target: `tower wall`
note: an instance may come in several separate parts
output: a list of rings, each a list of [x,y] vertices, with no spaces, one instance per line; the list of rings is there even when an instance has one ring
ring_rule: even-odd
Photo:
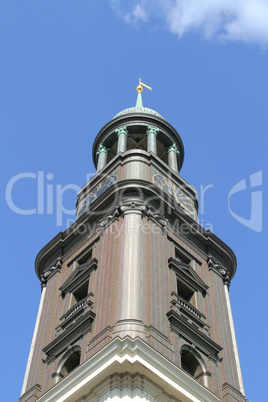
[[[133,149],[117,155],[105,165],[99,173],[77,193],[77,220],[69,229],[58,235],[39,252],[36,261],[36,271],[41,281],[43,290],[42,309],[22,394],[20,400],[61,401],[95,400],[96,395],[105,400],[110,397],[139,398],[140,393],[135,393],[142,378],[149,400],[188,400],[231,401],[233,397],[240,401],[245,400],[241,374],[228,302],[228,288],[236,269],[236,260],[232,251],[212,233],[203,229],[196,221],[198,205],[195,190],[155,154],[138,149]],[[102,394],[100,384],[109,384],[106,394]],[[161,387],[161,397],[154,399],[157,387]],[[106,128],[97,138],[103,138]],[[154,124],[160,124],[157,117]],[[117,118],[117,125],[123,123]]]

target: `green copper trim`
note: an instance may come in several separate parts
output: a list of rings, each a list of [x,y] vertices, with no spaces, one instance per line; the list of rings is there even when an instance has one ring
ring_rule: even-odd
[[[147,136],[151,133],[155,134],[156,137],[157,135],[158,134],[160,130],[157,128],[153,126],[148,125],[148,128],[146,132],[145,136]]]
[[[107,154],[108,154],[110,149],[105,147],[103,144],[100,144],[99,148],[96,154],[98,155],[102,152],[106,153]]]
[[[127,130],[127,126],[126,125],[121,127],[120,128],[115,130],[115,132],[118,136],[122,133],[126,135],[127,136],[129,136],[129,134]]]
[[[172,151],[179,155],[180,153],[178,149],[175,144],[174,142],[167,150],[168,153]]]
[[[138,93],[136,104],[136,107],[143,107],[142,97],[141,93]]]

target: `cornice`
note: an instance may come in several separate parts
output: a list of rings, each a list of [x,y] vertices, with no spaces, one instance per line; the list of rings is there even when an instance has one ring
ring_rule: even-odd
[[[220,398],[184,371],[172,363],[149,345],[139,338],[133,339],[126,337],[124,339],[116,338],[85,362],[80,365],[75,369],[66,377],[39,398],[40,402],[67,400],[74,401],[84,397],[88,392],[109,376],[117,372],[134,374],[142,371],[147,378],[157,383],[167,394],[171,395],[179,400],[188,401],[204,401],[219,402]]]
[[[199,327],[197,330],[197,326],[190,322],[184,317],[173,310],[170,310],[166,315],[170,322],[171,327],[172,331],[176,333],[181,336],[183,336],[191,343],[195,344],[196,348],[201,350],[205,354],[216,362],[219,360],[217,355],[223,348],[206,335],[199,330]]]
[[[122,166],[126,162],[124,161],[132,162],[136,160],[140,162],[140,158],[144,158],[144,159],[148,165],[152,165],[154,168],[157,163],[157,168],[162,174],[166,175],[170,179],[174,181],[179,185],[188,190],[191,194],[198,208],[198,202],[195,188],[192,186],[176,172],[160,159],[157,155],[153,153],[149,153],[146,151],[138,149],[132,149],[122,153],[117,154],[105,167],[101,172],[96,172],[96,173],[89,182],[88,182],[77,192],[78,198],[82,196],[87,191],[89,186],[93,189],[100,182],[111,175],[117,168]]]
[[[202,294],[206,294],[208,287],[203,281],[200,277],[193,269],[191,266],[175,259],[171,256],[168,261],[168,264],[169,268],[174,270],[179,276],[182,279],[191,286],[195,290],[199,290]]]
[[[108,212],[102,213],[104,205],[111,205],[109,215],[112,215],[114,209],[122,204],[133,202],[142,202],[146,204],[146,199],[157,199],[162,200],[161,217],[163,214],[167,221],[166,228],[167,234],[172,228],[172,222],[179,221],[179,226],[186,225],[187,229],[186,233],[178,232],[192,243],[200,242],[206,249],[208,255],[214,252],[222,258],[230,281],[235,274],[237,265],[235,254],[229,247],[214,234],[210,231],[206,230],[177,207],[176,209],[173,200],[148,181],[138,180],[124,180],[118,182],[116,188],[112,186],[102,194],[91,205],[91,211],[81,215],[73,225],[64,232],[61,232],[53,239],[38,253],[35,264],[36,273],[40,279],[46,264],[53,258],[59,257],[63,256],[63,251],[66,247],[83,240],[83,235],[79,235],[79,241],[76,232],[79,232],[79,228],[89,224],[92,225],[102,221]],[[119,204],[113,201],[115,199],[114,194],[124,188],[124,195]],[[137,187],[143,190],[144,199],[139,199],[137,191]],[[166,215],[164,212],[170,210],[170,206],[172,211],[170,215]],[[98,229],[96,224],[91,236]]]
[[[91,327],[96,315],[91,309],[89,311],[77,319],[74,323],[69,326],[59,335],[48,344],[43,350],[43,351],[47,356],[46,362],[54,356],[58,356],[66,347],[66,346],[72,342],[74,342],[84,334],[89,331],[91,331]]]

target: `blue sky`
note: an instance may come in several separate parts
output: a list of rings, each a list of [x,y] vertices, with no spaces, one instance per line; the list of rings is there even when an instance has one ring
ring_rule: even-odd
[[[91,152],[94,139],[99,130],[118,112],[135,104],[137,76],[154,89],[142,92],[144,105],[156,110],[178,130],[184,143],[186,158],[180,175],[194,186],[200,197],[204,188],[209,185],[199,215],[200,223],[206,228],[213,228],[214,233],[230,246],[237,255],[238,269],[230,289],[230,294],[246,395],[250,401],[262,401],[265,393],[267,350],[265,343],[267,327],[267,248],[266,201],[268,79],[268,0],[238,0],[233,6],[230,0],[132,1],[10,0],[1,4],[0,27],[1,72],[0,83],[2,158],[2,183],[1,196],[3,250],[1,292],[2,329],[1,334],[2,352],[5,364],[0,366],[5,380],[1,390],[3,401],[16,401],[20,394],[40,297],[40,286],[34,271],[34,260],[40,249],[60,231],[67,229],[68,219],[74,219],[74,215],[63,215],[61,220],[56,210],[56,189],[71,184],[81,187],[85,184],[87,175],[94,173]],[[42,193],[37,191],[37,173],[44,178],[44,197],[51,189],[54,212],[48,210],[46,198],[43,213],[41,203]],[[6,189],[15,175],[27,173],[29,177],[17,181],[12,188],[13,208],[5,197]],[[73,209],[76,198],[75,190],[64,192],[63,203],[65,209]],[[14,206],[24,210],[37,209],[39,201],[39,212],[26,215],[14,211]],[[242,191],[232,190],[238,182]]]

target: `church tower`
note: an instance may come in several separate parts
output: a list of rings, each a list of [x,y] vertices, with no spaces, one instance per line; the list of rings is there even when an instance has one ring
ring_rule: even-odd
[[[138,94],[136,106],[124,110],[118,114],[99,131],[93,145],[93,160],[97,171],[95,176],[78,191],[76,204],[77,218],[72,226],[52,239],[37,255],[35,268],[42,290],[38,314],[24,380],[20,401],[57,402],[134,401],[246,401],[245,397],[229,297],[229,287],[236,271],[236,258],[231,249],[211,232],[204,229],[197,223],[198,203],[195,189],[179,175],[184,159],[184,148],[180,135],[159,113],[142,105],[142,92],[144,84],[140,82],[137,88]]]

